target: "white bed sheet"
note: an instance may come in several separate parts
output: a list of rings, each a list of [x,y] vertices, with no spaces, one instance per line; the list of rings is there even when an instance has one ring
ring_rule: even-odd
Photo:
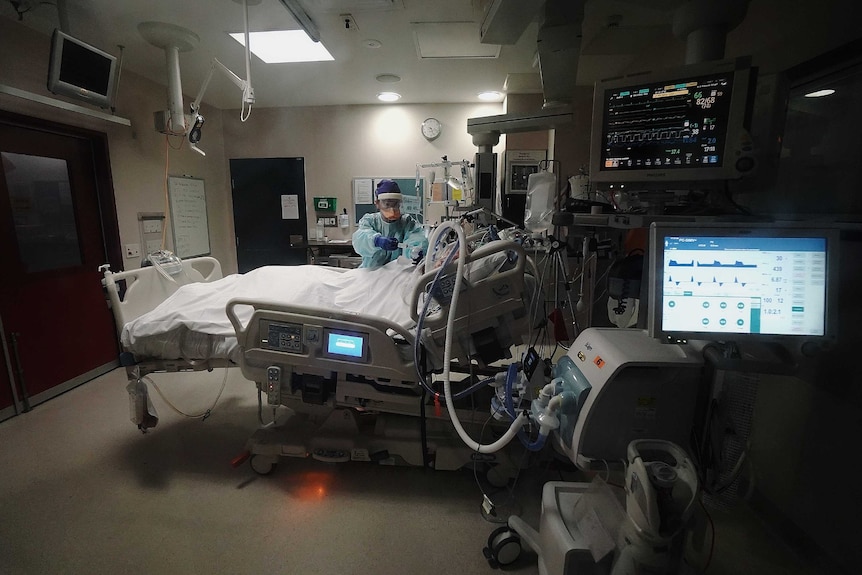
[[[410,295],[421,269],[408,260],[400,258],[382,267],[375,269],[358,268],[344,271],[324,266],[266,266],[241,274],[234,274],[209,283],[195,283],[184,285],[153,310],[127,323],[122,330],[121,341],[124,349],[133,353],[139,358],[230,359],[238,363],[239,352],[234,329],[225,312],[228,301],[236,297],[283,304],[300,304],[304,306],[381,317],[409,329],[415,326],[409,310]],[[250,319],[253,311],[249,306],[237,307],[237,314],[244,326]]]

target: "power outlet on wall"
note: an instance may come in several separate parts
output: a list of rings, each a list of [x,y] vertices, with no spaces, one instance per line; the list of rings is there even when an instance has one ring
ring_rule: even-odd
[[[144,233],[161,233],[162,229],[162,222],[159,220],[143,220],[143,229]]]
[[[140,256],[140,244],[125,244],[125,256],[128,260],[128,258],[135,258]]]

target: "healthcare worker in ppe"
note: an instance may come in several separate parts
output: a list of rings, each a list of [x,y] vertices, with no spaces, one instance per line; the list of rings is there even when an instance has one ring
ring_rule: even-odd
[[[380,267],[399,257],[403,250],[397,245],[401,243],[411,248],[410,257],[416,260],[427,251],[428,241],[421,225],[413,215],[401,213],[402,194],[397,182],[386,179],[379,182],[375,190],[375,202],[378,212],[366,214],[360,219],[358,226],[352,237],[353,249],[363,258],[360,267],[367,268]]]

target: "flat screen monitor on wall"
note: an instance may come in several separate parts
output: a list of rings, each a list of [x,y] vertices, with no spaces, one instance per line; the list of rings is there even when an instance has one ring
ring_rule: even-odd
[[[589,179],[601,190],[615,189],[622,186],[626,189],[694,189],[715,182],[739,178],[755,168],[747,133],[756,73],[746,59],[708,62],[665,71],[638,74],[597,82],[594,90]]]
[[[653,223],[650,228],[649,261],[648,331],[651,336],[671,343],[689,339],[745,343],[752,341],[784,344],[791,351],[807,350],[804,346],[821,346],[832,344],[837,332],[836,313],[839,233],[837,229],[809,227],[799,223],[739,224],[713,222],[709,223]]]
[[[113,104],[114,85],[117,73],[117,61],[116,57],[65,33],[55,28],[52,39],[47,86],[52,93],[66,96],[104,108],[110,108]]]

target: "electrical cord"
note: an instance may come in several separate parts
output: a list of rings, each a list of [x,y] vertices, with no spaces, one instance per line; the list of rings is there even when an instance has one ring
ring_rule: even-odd
[[[215,399],[209,408],[197,414],[192,414],[186,413],[175,406],[164,394],[158,385],[148,376],[141,378],[144,382],[149,383],[156,391],[161,398],[173,411],[182,416],[193,419],[202,418],[202,420],[206,420],[215,408],[226,386],[228,375],[228,368],[224,368],[224,375],[220,389]]]
[[[480,505],[480,513],[483,519],[492,523],[502,524],[508,521],[509,516],[518,514],[517,508],[508,512],[498,514],[495,509],[508,506],[510,503],[515,502],[515,489],[519,479],[525,466],[525,462],[531,453],[528,449],[524,448],[515,474],[512,483],[502,487],[494,493],[490,493],[483,488],[479,478],[476,465],[473,466],[473,474],[478,488],[483,497],[483,501]],[[498,503],[493,501],[491,497],[505,490],[507,495],[503,501]],[[488,424],[495,418],[493,413],[485,422],[480,433],[480,442],[482,439]],[[493,512],[488,512],[485,507],[485,502],[490,503]],[[501,410],[497,409],[494,413],[499,414]]]

